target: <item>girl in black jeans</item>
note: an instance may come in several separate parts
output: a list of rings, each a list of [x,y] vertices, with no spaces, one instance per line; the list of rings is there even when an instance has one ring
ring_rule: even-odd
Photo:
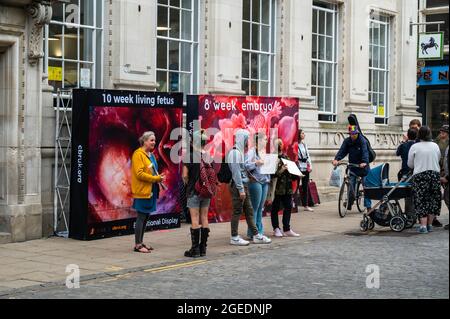
[[[292,185],[293,176],[287,171],[287,168],[282,161],[282,159],[289,159],[287,155],[282,152],[283,148],[283,143],[281,139],[276,140],[279,158],[278,168],[275,175],[277,179],[274,198],[271,211],[271,219],[275,237],[299,237],[299,234],[295,233],[290,227],[290,222],[292,206],[292,196],[293,192]],[[283,216],[282,220],[283,226],[283,232],[280,231],[279,224],[278,213],[280,209],[280,205],[283,205]]]

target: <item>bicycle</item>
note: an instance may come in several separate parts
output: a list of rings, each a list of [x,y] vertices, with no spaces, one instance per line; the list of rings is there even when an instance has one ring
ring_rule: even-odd
[[[356,175],[349,169],[352,167],[361,167],[357,164],[348,163],[340,162],[336,167],[345,165],[346,167],[344,181],[340,189],[338,203],[338,210],[340,218],[344,218],[350,209],[348,203],[353,202],[351,199],[353,199],[356,204],[358,210],[361,214],[366,210],[363,204],[364,198],[364,191],[362,187],[362,177]],[[355,189],[351,188],[350,177],[352,176],[356,176],[356,180]],[[354,192],[356,188],[356,193]]]

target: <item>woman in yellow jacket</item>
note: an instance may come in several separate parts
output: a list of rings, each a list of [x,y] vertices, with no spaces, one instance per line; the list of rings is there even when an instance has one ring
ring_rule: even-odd
[[[155,157],[153,153],[156,143],[156,138],[154,132],[148,131],[143,134],[139,139],[140,146],[133,154],[131,164],[132,176],[131,187],[132,195],[134,199],[132,207],[136,210],[137,214],[135,233],[135,244],[134,251],[144,253],[150,253],[153,248],[144,244],[143,240],[145,229],[151,213],[156,211],[157,200],[159,193],[159,183],[163,181],[166,176],[158,174],[158,165]]]

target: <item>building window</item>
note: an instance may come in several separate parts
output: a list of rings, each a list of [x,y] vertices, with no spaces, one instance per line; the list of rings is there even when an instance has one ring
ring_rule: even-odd
[[[313,6],[312,44],[312,68],[311,95],[315,96],[319,111],[319,120],[324,121],[336,121],[336,95],[337,41],[337,6],[320,2],[315,2]]]
[[[449,110],[448,106],[449,104],[449,100],[448,87],[447,89],[431,90],[426,90],[426,113],[425,115],[427,120],[425,125],[429,126],[433,133],[433,137],[435,138],[439,135],[439,130],[444,124],[448,124],[449,116]]]
[[[45,55],[44,66],[48,73],[48,78],[49,84],[53,86],[54,90],[84,87],[85,88],[102,87],[102,54],[103,50],[102,46],[103,28],[103,1],[99,0],[71,0],[64,3],[58,2],[52,5],[53,14],[50,24],[45,27],[44,46]]]
[[[428,8],[445,7],[449,5],[448,0],[426,0],[426,7]]]
[[[198,53],[198,20],[199,4],[198,0],[158,0],[157,25],[157,81],[159,85],[158,91],[171,92],[183,92],[187,94],[197,93],[197,88],[198,64],[197,59]]]
[[[389,110],[389,26],[389,17],[385,16],[379,16],[370,20],[370,25],[369,68],[369,101],[371,102],[375,115],[375,123],[380,124],[388,124]]]
[[[243,0],[242,46],[242,89],[248,95],[252,95],[269,96],[273,94],[274,44],[275,0]]]

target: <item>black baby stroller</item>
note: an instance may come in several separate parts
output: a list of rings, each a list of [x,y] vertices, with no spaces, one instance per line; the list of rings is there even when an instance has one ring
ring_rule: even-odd
[[[371,214],[365,213],[360,224],[361,231],[372,230],[376,224],[385,227],[389,227],[396,232],[400,232],[407,228],[412,228],[416,222],[416,217],[414,212],[403,212],[398,201],[405,198],[411,197],[412,191],[410,182],[412,175],[403,177],[398,183],[389,183],[389,164],[385,163],[370,170],[365,180],[364,191],[364,196],[372,200],[379,200],[372,208]]]

